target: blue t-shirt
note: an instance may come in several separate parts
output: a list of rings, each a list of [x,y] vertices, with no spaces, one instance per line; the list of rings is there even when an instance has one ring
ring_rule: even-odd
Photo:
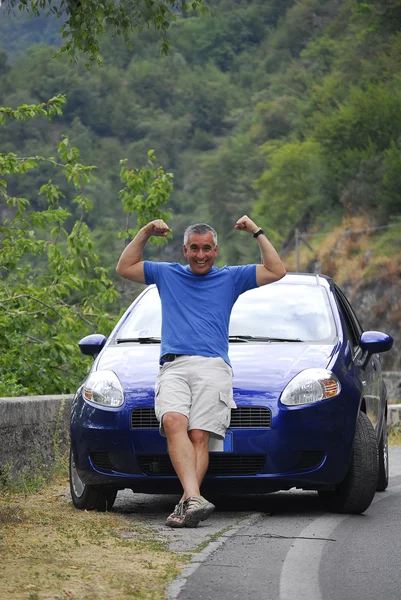
[[[162,331],[161,356],[167,353],[197,355],[211,357],[222,357],[229,365],[228,350],[228,335],[230,315],[233,305],[240,294],[257,286],[256,277],[256,265],[214,267],[205,275],[193,274],[188,265],[184,267],[178,263],[169,263],[144,261],[145,284],[156,284],[161,299],[162,309]]]

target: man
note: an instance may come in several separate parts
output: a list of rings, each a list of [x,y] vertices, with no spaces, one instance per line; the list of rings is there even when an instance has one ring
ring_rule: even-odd
[[[263,232],[246,214],[235,225],[235,229],[246,232],[257,239],[263,264],[216,268],[214,262],[218,254],[217,235],[214,229],[206,224],[196,224],[188,227],[184,235],[183,254],[189,264],[185,267],[179,264],[142,261],[142,254],[146,243],[152,235],[166,237],[169,229],[163,220],[154,220],[143,227],[122,253],[117,266],[117,274],[136,282],[157,285],[162,302],[162,327],[160,369],[155,388],[155,411],[160,424],[160,432],[167,437],[169,456],[183,488],[182,498],[166,521],[169,527],[195,527],[209,516],[215,507],[200,495],[200,486],[207,470],[209,458],[209,440],[223,439],[230,420],[231,408],[236,408],[232,391],[232,371],[228,355],[228,330],[232,306],[240,294],[246,291],[281,279],[286,271],[276,251]]]

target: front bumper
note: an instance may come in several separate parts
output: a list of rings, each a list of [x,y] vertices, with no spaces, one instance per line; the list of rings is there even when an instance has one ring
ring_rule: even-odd
[[[266,406],[271,412],[271,427],[254,427],[229,429],[230,444],[226,444],[226,451],[211,453],[209,469],[201,489],[217,492],[260,493],[295,487],[306,489],[329,489],[344,479],[350,462],[358,404],[340,396],[334,399],[314,405],[290,408],[281,406],[277,399],[269,398],[269,402],[259,396],[248,395],[236,400],[238,406]],[[132,429],[131,414],[134,409],[149,407],[152,402],[152,391],[141,396],[127,397],[124,406],[119,409],[105,409],[84,401],[80,394],[75,398],[71,422],[71,442],[78,473],[85,484],[100,485],[110,485],[120,488],[130,488],[137,492],[154,493],[180,493],[180,485],[169,460],[166,441],[155,428],[143,429]]]

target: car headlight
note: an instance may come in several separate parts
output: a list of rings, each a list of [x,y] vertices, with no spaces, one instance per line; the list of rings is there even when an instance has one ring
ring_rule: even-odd
[[[288,406],[314,403],[337,396],[341,390],[341,386],[339,381],[335,374],[327,369],[306,369],[295,376],[289,383],[284,390],[281,397],[281,403]]]
[[[122,405],[124,401],[124,393],[120,382],[116,374],[110,370],[105,370],[103,371],[96,371],[90,374],[86,382],[84,383],[82,392],[84,399],[97,403],[104,406],[113,407],[118,407]]]

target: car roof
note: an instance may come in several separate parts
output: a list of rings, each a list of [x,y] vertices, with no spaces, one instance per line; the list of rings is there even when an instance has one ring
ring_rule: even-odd
[[[322,286],[328,289],[333,284],[333,280],[329,277],[325,275],[320,274],[287,272],[285,276],[278,281],[272,283],[271,285],[279,285],[283,283],[290,284],[295,284],[315,286]],[[156,288],[156,284],[151,284],[153,285],[149,285],[147,289]]]
[[[298,273],[288,272],[282,279],[274,284],[286,283],[308,285],[315,285],[320,286],[329,287],[332,282],[331,278],[327,276],[319,274],[303,273]]]

